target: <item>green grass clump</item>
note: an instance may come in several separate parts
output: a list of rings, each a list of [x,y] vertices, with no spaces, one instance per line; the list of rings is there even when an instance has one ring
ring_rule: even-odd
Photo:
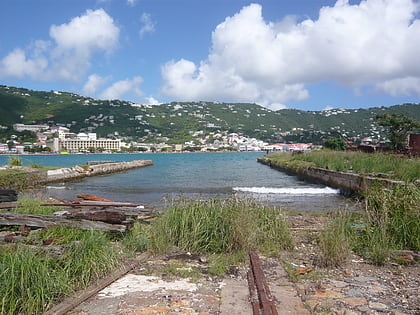
[[[385,188],[378,185],[368,191],[365,199],[366,205],[366,211],[370,225],[375,230],[385,232],[392,246],[398,249],[403,249],[420,250],[420,191],[415,185],[405,185],[392,188]]]
[[[216,254],[240,252],[255,248],[263,252],[273,254],[278,253],[279,249],[290,247],[292,242],[285,219],[279,210],[261,205],[249,200],[241,200],[233,198],[222,200],[213,199],[204,201],[184,200],[171,208],[152,226],[150,248],[154,252],[163,252],[174,245],[182,250],[197,253],[212,253]]]
[[[8,165],[13,166],[22,166],[23,164],[22,159],[20,157],[16,157],[12,156],[8,158]]]
[[[50,252],[48,246],[38,249],[22,244],[8,248],[0,253],[0,280],[2,284],[0,288],[1,303],[0,308],[2,314],[42,314],[55,302],[64,296],[80,288],[86,287],[90,282],[106,275],[121,263],[121,250],[113,246],[107,233],[96,231],[86,231],[74,228],[58,226],[32,233],[27,242],[31,244],[36,243],[45,238],[54,238],[54,246],[60,245],[61,253],[58,257],[55,251]]]
[[[298,167],[304,167],[313,166],[338,171],[350,171],[361,174],[385,174],[391,178],[397,180],[412,182],[420,178],[420,159],[415,157],[411,158],[406,158],[391,154],[377,153],[370,154],[361,152],[339,151],[333,151],[324,150],[320,151],[314,151],[302,154],[280,153],[270,154],[268,158],[274,166],[284,167],[286,164],[288,168],[295,169]]]
[[[148,242],[148,230],[144,225],[139,222],[135,222],[133,228],[126,232],[122,240],[122,243],[129,252],[133,254],[137,252],[143,252],[147,250]]]
[[[349,215],[340,214],[325,230],[321,231],[318,241],[319,253],[318,251],[317,262],[320,266],[327,267],[336,267],[340,266],[346,262],[350,256],[351,250],[350,244],[352,233],[350,226]]]
[[[350,249],[377,265],[382,265],[388,260],[391,249],[409,250],[420,251],[420,191],[415,185],[401,185],[391,189],[377,185],[369,189],[365,197],[365,213],[359,217],[340,214],[334,218],[334,222],[321,233],[319,239],[319,252],[318,263],[323,266],[339,266],[345,262],[350,253]]]
[[[83,231],[82,238],[71,242],[63,255],[63,260],[66,262],[62,265],[65,271],[70,276],[73,287],[86,287],[91,280],[100,278],[105,275],[120,263],[119,257],[119,253],[114,247],[110,246],[107,236],[103,233],[95,231]]]
[[[1,314],[43,314],[48,307],[51,306],[55,299],[60,296],[69,292],[68,276],[53,259],[41,253],[22,247],[12,248],[10,248],[2,251],[0,255],[0,280],[1,284],[0,289],[1,304],[0,306]]]
[[[62,210],[62,209],[58,207],[48,206],[42,206],[41,204],[45,202],[42,198],[28,194],[24,195],[20,195],[18,199],[18,207],[12,210],[14,211],[12,212],[24,214],[47,215],[53,214],[54,212]]]

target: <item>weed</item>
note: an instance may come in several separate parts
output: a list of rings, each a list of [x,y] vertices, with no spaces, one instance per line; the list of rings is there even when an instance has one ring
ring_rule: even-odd
[[[22,159],[19,157],[10,156],[8,159],[8,165],[13,166],[22,166],[23,164]]]
[[[69,292],[68,277],[51,258],[24,247],[5,249],[0,255],[0,280],[2,284],[0,287],[1,304],[0,309],[2,314],[42,314],[54,301],[57,297]]]
[[[49,206],[42,206],[41,204],[45,201],[38,197],[28,194],[23,194],[25,195],[20,195],[18,201],[18,207],[13,210],[13,211],[17,213],[28,214],[49,215],[52,214],[57,211],[61,210],[60,208]]]
[[[145,228],[145,226],[138,222],[135,222],[133,228],[126,232],[122,240],[122,243],[126,248],[128,250],[132,253],[141,252],[145,251],[147,249],[148,241],[148,237],[147,232]]]
[[[324,267],[336,267],[341,265],[346,262],[350,254],[350,238],[352,233],[349,222],[349,217],[345,214],[340,214],[337,219],[324,230],[321,233],[318,240],[319,252],[317,259],[318,264]]]
[[[287,228],[286,221],[278,210],[259,205],[252,201],[233,198],[222,200],[208,200],[204,201],[184,200],[171,208],[155,223],[152,229],[151,249],[156,252],[163,252],[171,246],[177,246],[183,250],[198,253],[229,253],[249,249],[257,245],[258,249],[275,252],[274,247],[284,248],[291,245],[291,238]]]

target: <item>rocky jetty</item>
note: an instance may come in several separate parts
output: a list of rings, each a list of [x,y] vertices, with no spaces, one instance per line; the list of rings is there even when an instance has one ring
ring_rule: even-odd
[[[69,168],[62,168],[54,170],[50,170],[46,172],[46,176],[43,176],[41,180],[42,183],[60,182],[67,181],[84,178],[84,177],[101,175],[124,171],[126,170],[144,167],[153,165],[153,162],[150,160],[134,160],[130,161],[120,161],[116,162],[112,161],[98,161],[90,162],[84,166],[76,166]]]

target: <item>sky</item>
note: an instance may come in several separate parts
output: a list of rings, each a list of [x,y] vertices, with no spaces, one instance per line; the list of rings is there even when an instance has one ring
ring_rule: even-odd
[[[420,102],[420,0],[166,0],[0,0],[0,84],[44,91],[67,91],[99,99],[120,99],[142,104],[156,104],[177,101],[207,101],[256,103],[273,110],[292,108],[304,110],[322,110],[334,108],[363,108]]]

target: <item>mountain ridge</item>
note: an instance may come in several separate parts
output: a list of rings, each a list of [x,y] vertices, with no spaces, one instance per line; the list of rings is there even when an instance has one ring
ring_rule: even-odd
[[[271,142],[282,141],[319,142],[322,137],[339,136],[347,138],[383,137],[384,129],[375,123],[374,118],[379,113],[401,113],[420,121],[420,104],[403,104],[386,107],[379,107],[352,109],[335,109],[319,111],[307,111],[295,109],[284,109],[273,111],[257,104],[249,103],[193,102],[174,102],[157,105],[148,105],[119,100],[98,100],[69,92],[49,91],[37,91],[9,86],[0,85],[0,125],[10,126],[14,123],[60,125],[69,127],[72,132],[94,132],[103,137],[116,137],[146,142],[165,140],[169,143],[181,143],[194,140],[194,133],[201,131],[205,134],[215,133],[216,131],[233,132]]]

